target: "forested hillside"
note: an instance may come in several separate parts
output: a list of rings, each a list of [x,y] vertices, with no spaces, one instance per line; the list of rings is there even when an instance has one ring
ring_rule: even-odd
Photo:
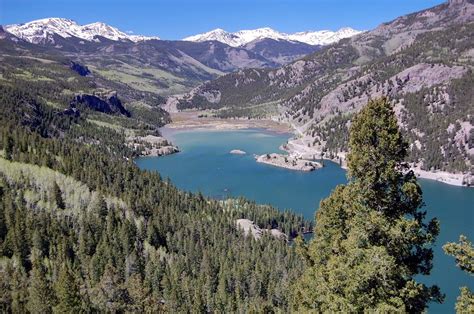
[[[299,216],[243,200],[218,201],[177,190],[170,182],[162,180],[158,174],[139,170],[132,160],[140,153],[140,146],[130,144],[131,137],[159,134],[158,127],[169,121],[168,114],[155,105],[161,101],[154,94],[140,93],[135,89],[113,88],[115,83],[92,75],[82,76],[86,69],[64,57],[25,47],[18,56],[3,45],[0,66],[0,284],[0,301],[2,311],[45,313],[51,312],[130,311],[200,312],[205,311],[227,312],[245,309],[285,311],[288,307],[289,282],[301,273],[304,265],[285,240],[266,235],[260,241],[245,235],[236,225],[236,220],[242,218],[253,220],[260,228],[277,228],[291,238],[302,230],[311,228],[311,224]]]
[[[472,94],[474,35],[474,4],[470,1],[452,1],[427,10],[400,17],[373,30],[323,48],[319,51],[293,63],[275,70],[243,70],[203,84],[179,101],[178,109],[197,108],[218,110],[216,114],[222,117],[269,117],[290,122],[301,135],[298,144],[307,147],[315,153],[327,152],[334,155],[347,151],[347,133],[351,118],[369,99],[387,95],[394,102],[400,125],[411,143],[410,160],[423,169],[470,173],[474,164],[473,125],[474,104]]]

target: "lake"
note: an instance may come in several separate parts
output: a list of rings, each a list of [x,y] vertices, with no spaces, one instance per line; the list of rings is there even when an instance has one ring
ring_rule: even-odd
[[[313,219],[320,200],[328,196],[335,186],[346,182],[345,171],[336,164],[328,161],[324,161],[325,167],[313,172],[299,172],[258,163],[254,159],[252,155],[279,152],[279,146],[289,138],[291,134],[278,134],[256,129],[232,131],[212,131],[190,130],[180,131],[164,129],[163,133],[182,149],[180,153],[162,157],[143,157],[136,160],[137,165],[143,169],[156,170],[164,177],[169,177],[174,184],[181,189],[196,192],[201,192],[205,195],[218,198],[243,196],[262,204],[270,204],[280,209],[291,209],[309,219]],[[434,265],[431,276],[421,279],[428,284],[437,283],[446,295],[444,304],[430,304],[429,313],[441,313],[454,312],[454,304],[459,293],[459,287],[468,286],[474,291],[474,279],[456,267],[454,258],[444,254],[441,247],[448,241],[457,241],[461,233],[474,241],[474,188],[456,187],[433,181],[420,179],[429,218],[436,217],[440,220],[441,230],[435,249]],[[236,155],[228,153],[235,148],[245,151],[246,155]]]

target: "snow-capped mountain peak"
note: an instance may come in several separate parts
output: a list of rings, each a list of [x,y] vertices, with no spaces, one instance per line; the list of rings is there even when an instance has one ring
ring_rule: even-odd
[[[74,33],[78,31],[78,25],[73,21],[69,19],[59,18],[46,18],[44,19],[37,20],[23,24],[6,25],[4,29],[8,32],[18,37],[33,43],[37,43],[49,41],[51,40],[53,35],[57,34],[65,38],[74,36]]]
[[[270,28],[266,27],[253,30],[243,30],[233,33],[228,32],[222,29],[218,28],[205,33],[187,37],[182,40],[189,41],[193,41],[198,42],[209,41],[213,40],[221,42],[233,47],[241,46],[246,44],[257,39],[267,38],[278,39],[283,38],[282,34]]]
[[[362,32],[348,27],[342,28],[337,31],[325,30],[300,32],[289,34],[279,32],[268,27],[251,30],[242,30],[237,32],[231,33],[221,29],[216,29],[209,32],[184,38],[185,41],[195,41],[199,42],[213,40],[219,41],[234,47],[242,46],[252,41],[267,38],[278,40],[298,41],[312,45],[327,45],[338,41],[341,39],[353,36]]]
[[[237,43],[238,38],[237,36],[222,29],[218,28],[208,32],[188,37],[183,40],[188,41],[192,41],[196,42],[209,41],[218,41],[234,47],[240,45],[238,41]]]
[[[101,22],[97,22],[88,24],[81,27],[82,33],[82,38],[89,40],[93,40],[95,36],[101,36],[113,40],[121,40],[128,39],[128,35],[118,30],[118,29]]]
[[[152,39],[160,39],[157,37],[149,37],[137,35],[129,35],[121,31],[116,28],[101,22],[97,22],[85,25],[79,25],[73,20],[62,18],[47,18],[43,19],[37,20],[22,24],[5,25],[4,29],[8,32],[31,43],[54,43],[54,34],[64,38],[75,37],[88,41],[97,40],[97,35],[115,41],[124,41],[129,40],[134,42]]]
[[[263,27],[265,28],[260,28],[253,30],[242,30],[235,33],[235,35],[241,38],[242,43],[240,44],[242,45],[246,44],[255,40],[267,38],[272,39],[278,40],[281,39],[287,39],[288,35],[274,30],[268,27]]]

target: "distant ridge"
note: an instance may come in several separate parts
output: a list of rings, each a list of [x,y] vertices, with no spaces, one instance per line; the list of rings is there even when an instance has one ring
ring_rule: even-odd
[[[99,42],[101,37],[115,41],[125,41],[138,42],[150,40],[159,40],[160,38],[156,36],[133,35],[122,31],[112,26],[102,22],[98,22],[82,25],[70,19],[57,17],[50,17],[19,24],[3,25],[3,29],[7,32],[19,38],[31,43],[38,44],[55,44],[55,36],[59,36],[63,38],[70,38],[74,37],[86,41],[92,41]],[[205,33],[187,37],[183,41],[201,42],[210,41],[218,41],[233,47],[241,47],[254,42],[269,39],[279,41],[295,42],[302,43],[314,46],[320,46],[330,44],[338,41],[341,39],[351,37],[360,33],[360,31],[348,27],[333,31],[328,30],[299,32],[291,34],[282,33],[267,27],[250,30],[243,30],[233,33],[231,33],[219,28]]]
[[[362,32],[348,27],[339,29],[338,31],[325,30],[317,31],[308,31],[291,34],[282,33],[267,27],[250,30],[242,30],[237,32],[231,33],[219,28],[208,32],[187,37],[182,40],[200,42],[205,41],[218,41],[234,47],[242,46],[256,40],[269,39],[278,40],[295,41],[313,45],[327,45],[338,41],[341,39],[351,37]]]

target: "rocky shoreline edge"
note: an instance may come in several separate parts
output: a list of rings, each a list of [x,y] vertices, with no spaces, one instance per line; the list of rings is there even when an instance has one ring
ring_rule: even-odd
[[[128,145],[140,152],[140,156],[153,156],[155,157],[168,155],[176,153],[180,151],[178,147],[173,145],[164,137],[151,135],[141,137],[137,136],[127,138]]]
[[[285,151],[290,155],[309,160],[313,160],[326,159],[338,163],[343,169],[347,169],[346,158],[346,152],[340,152],[330,155],[321,151],[314,147],[308,147],[307,143],[304,138],[293,138],[283,145],[279,148]],[[421,169],[420,165],[411,164],[410,168],[418,178],[428,179],[455,186],[474,187],[474,174],[470,173],[453,173],[442,171],[429,171]]]

